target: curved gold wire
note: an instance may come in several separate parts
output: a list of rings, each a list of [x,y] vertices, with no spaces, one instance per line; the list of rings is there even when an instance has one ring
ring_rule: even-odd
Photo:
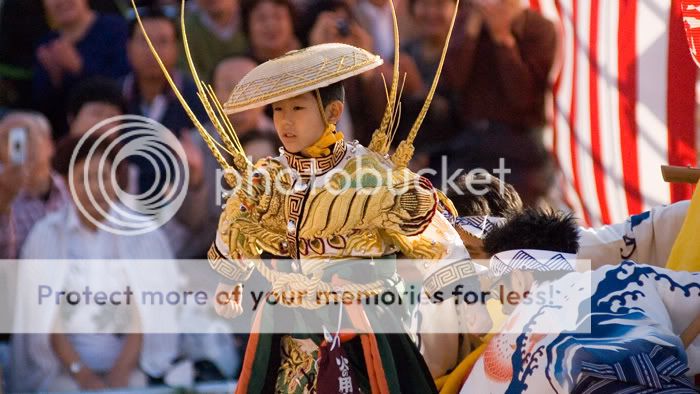
[[[226,116],[222,116],[224,110],[219,110],[221,104],[211,88],[207,89],[200,78],[193,61],[189,47],[185,22],[185,1],[181,0],[181,12],[180,19],[185,57],[192,77],[196,85],[200,101],[204,107],[211,122],[227,148],[235,156],[239,156],[246,159],[242,162],[246,163],[246,168],[236,168],[244,173],[250,164],[247,159],[245,152],[231,124]],[[242,160],[234,160],[234,166]],[[215,112],[214,107],[219,113]]]
[[[402,168],[407,166],[413,156],[414,150],[413,144],[431,103],[438,84],[446,56],[450,40],[458,13],[459,7],[459,0],[457,0],[451,23],[443,48],[441,56],[436,73],[434,77],[429,91],[425,101],[406,139],[400,143],[395,153],[392,155],[391,160],[397,168]]]
[[[399,63],[400,51],[398,22],[393,0],[389,0],[392,12],[394,41],[394,60],[392,82],[387,104],[380,126],[373,134],[368,148],[382,155],[387,154],[391,143],[390,131],[394,129],[394,123],[396,120],[395,114],[397,98],[397,94],[399,81]]]
[[[221,153],[215,144],[214,140],[197,118],[192,110],[180,92],[170,74],[156,50],[145,29],[134,0],[131,0],[132,6],[134,10],[136,19],[150,50],[157,62],[167,81],[181,105],[206,143],[208,147],[221,167],[225,170],[230,170],[231,167]]]

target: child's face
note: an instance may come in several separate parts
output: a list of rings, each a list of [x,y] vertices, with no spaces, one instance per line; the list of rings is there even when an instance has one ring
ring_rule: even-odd
[[[292,153],[297,153],[312,145],[322,136],[325,126],[319,110],[316,98],[313,93],[306,93],[299,96],[277,102],[272,104],[274,125],[280,139],[286,150]]]

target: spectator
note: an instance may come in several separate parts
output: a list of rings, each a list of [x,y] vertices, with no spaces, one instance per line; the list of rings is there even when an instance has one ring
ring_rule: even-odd
[[[71,136],[81,136],[99,123],[114,116],[124,115],[126,108],[126,104],[116,83],[103,78],[89,78],[79,84],[71,94],[68,106],[68,118]],[[134,194],[140,194],[142,190],[147,190],[155,181],[156,171],[164,167],[155,168],[147,158],[130,156],[127,160],[121,162],[117,172],[118,182],[127,193]],[[197,205],[201,202],[203,191],[199,186],[203,184],[202,176],[203,169],[197,164],[201,162],[201,157],[188,132],[181,136],[180,141],[188,158],[190,178],[190,187],[182,206]],[[174,245],[183,245],[182,238],[186,232],[188,227],[198,223],[197,216],[194,211],[188,216],[184,216],[185,209],[176,214],[176,220],[169,221],[163,229],[171,242],[172,248],[180,252]],[[119,125],[116,121],[106,123],[96,133],[110,132],[108,139],[112,140],[120,135],[121,129],[111,129]]]
[[[412,59],[421,78],[426,83],[431,83],[435,75],[445,43],[456,4],[455,0],[410,0],[408,6],[415,28],[415,37],[402,46],[402,51]],[[415,167],[430,166],[430,157],[435,153],[436,141],[448,142],[455,138],[456,126],[456,117],[450,106],[448,98],[438,92],[434,96],[423,125],[424,131],[418,134],[415,145],[417,150],[414,160]],[[411,120],[415,117],[422,106],[424,97],[413,97],[406,101],[404,112],[411,113]],[[438,163],[433,163],[432,168],[441,168]]]
[[[197,226],[193,228],[187,242],[188,248],[182,252],[181,258],[204,258],[215,236],[216,229],[221,211],[221,207],[216,203],[218,199],[217,192],[221,190],[221,184],[216,184],[222,180],[217,171],[219,165],[210,153],[204,141],[199,137],[197,143],[203,162],[204,186],[200,188],[202,193],[196,199],[197,203],[186,201],[181,210],[181,215],[185,217],[196,217],[204,220],[197,221]],[[255,160],[270,155],[276,155],[277,138],[273,123],[264,113],[263,106],[231,115],[229,118],[247,153]],[[222,102],[226,101],[233,88],[256,64],[252,59],[244,57],[232,57],[221,61],[215,68],[213,87],[218,99]],[[219,137],[212,124],[208,123],[206,127],[209,133],[220,141]],[[206,214],[202,215],[203,206],[206,206]]]
[[[129,25],[127,47],[128,59],[133,71],[123,80],[122,87],[124,96],[127,101],[127,109],[128,113],[146,116],[162,124],[178,136],[182,130],[192,128],[192,123],[170,87],[159,65],[150,50],[146,40],[136,20],[132,20]],[[179,55],[178,28],[174,21],[164,14],[159,8],[148,8],[139,10],[143,25],[163,63],[170,73],[183,96],[200,119],[204,118],[206,114],[202,106],[198,105],[199,101],[195,84],[190,78],[176,69],[177,61]]]
[[[67,104],[67,119],[69,127],[69,135],[76,136],[82,135],[89,131],[92,127],[107,119],[126,114],[126,104],[117,83],[109,79],[100,77],[93,77],[84,80],[80,83],[70,92]],[[102,132],[107,130],[115,123],[109,123],[104,126]]]
[[[107,153],[107,141],[99,143],[97,137],[91,135],[80,145],[80,137],[70,137],[59,145],[55,161],[56,169],[67,179],[72,172],[74,193],[72,204],[67,204],[38,223],[32,230],[22,250],[21,257],[28,259],[172,259],[172,253],[162,233],[158,230],[139,236],[122,236],[98,227],[98,222],[107,222],[108,218],[102,212],[115,216],[114,203],[116,185],[112,183],[114,151]],[[163,375],[177,353],[176,336],[152,336],[133,333],[124,335],[106,334],[66,334],[56,333],[51,335],[20,335],[13,339],[13,379],[16,391],[47,390],[91,390],[124,387],[143,387],[147,384],[144,372],[156,378]],[[55,271],[56,281],[68,283],[78,277],[90,275],[87,284],[107,274],[98,268],[87,273],[79,270],[68,275],[60,268],[65,264],[59,264]],[[110,271],[110,281],[122,281]],[[52,248],[46,248],[46,239],[52,239]],[[157,350],[150,347],[154,340],[159,342]],[[119,319],[112,317],[109,324],[115,324]],[[76,164],[69,166],[73,156]],[[142,346],[150,351],[141,352]],[[91,322],[98,317],[93,314]],[[89,308],[89,312],[99,312]],[[65,330],[71,332],[70,326]]]
[[[403,45],[402,50],[413,58],[421,77],[425,81],[432,81],[438,66],[456,5],[456,0],[410,0],[409,9],[413,18],[418,34],[416,38]]]
[[[249,39],[251,57],[260,63],[280,56],[292,50],[298,49],[302,46],[295,34],[296,22],[296,12],[290,0],[243,0],[241,6],[241,13],[243,20],[243,30]]]
[[[555,52],[556,36],[553,24],[536,12],[522,7],[520,0],[475,0],[466,7],[464,26],[458,29],[459,34],[445,64],[444,87],[455,98],[462,125],[459,138],[444,141],[443,153],[460,159],[448,164],[449,170],[480,167],[490,171],[499,167],[499,158],[505,158],[505,166],[512,171],[507,181],[513,185],[522,197],[525,206],[536,204],[546,194],[551,182],[551,160],[543,142],[543,128],[545,124],[544,101],[548,86],[548,78]]]
[[[17,257],[26,238],[34,224],[48,214],[61,208],[66,204],[68,198],[63,181],[51,170],[51,162],[54,152],[50,126],[47,119],[38,113],[22,112],[10,112],[0,122],[0,165],[4,168],[0,169],[0,258],[13,259]],[[11,165],[8,155],[8,138],[11,130],[18,127],[27,131],[25,164]]]
[[[248,52],[248,42],[240,27],[239,0],[196,0],[197,10],[186,17],[186,29],[189,46],[198,73],[203,77],[211,76],[217,63],[225,57],[242,55]]]
[[[23,112],[8,113],[0,122],[0,259],[16,259],[27,236],[34,224],[49,213],[57,210],[66,204],[68,198],[63,182],[51,169],[51,161],[53,154],[53,144],[49,122],[44,116],[37,113]],[[0,264],[0,308],[6,312],[5,323],[12,321],[14,306],[10,300],[14,299],[16,287],[17,264],[8,261]],[[9,155],[8,138],[13,128],[22,128],[26,130],[26,161],[22,164],[12,164]],[[0,334],[0,370],[10,365],[5,358],[9,353],[7,342],[9,336]],[[0,371],[0,392],[2,388],[3,375]]]
[[[263,158],[276,156],[279,153],[277,149],[280,144],[278,138],[269,134],[261,132],[257,130],[253,130],[241,137],[240,141],[247,155],[253,159],[253,162]]]
[[[232,57],[224,59],[215,66],[213,77],[213,84],[215,92],[219,101],[223,103],[227,101],[233,89],[243,77],[258,65],[252,59],[245,57]],[[264,134],[276,135],[272,121],[264,114],[264,107],[256,108],[230,115],[229,118],[237,133],[241,137],[254,130],[258,130]]]
[[[98,124],[111,118],[125,114],[126,105],[118,85],[115,81],[102,77],[90,77],[78,83],[69,95],[67,106],[67,118],[70,137],[82,136]],[[117,170],[117,180],[124,190],[132,192],[136,190],[136,179],[130,179],[127,163],[123,162]],[[115,120],[111,122],[105,122],[95,133],[100,134],[108,132],[119,125],[119,121]],[[113,134],[108,138],[113,139],[117,134]]]
[[[145,38],[136,21],[132,20],[129,26],[128,57],[134,72],[126,76],[122,84],[123,93],[127,101],[127,113],[145,116],[160,123],[179,137],[187,130],[192,129],[192,122],[173,92],[148,46]],[[198,119],[206,119],[206,113],[199,103],[196,86],[192,80],[184,74],[176,70],[178,54],[178,31],[174,21],[167,17],[159,8],[145,8],[140,11],[142,22],[163,63],[170,73],[183,96],[194,112]],[[149,190],[157,178],[156,171],[162,170],[164,163],[158,163],[157,169],[150,160],[142,157],[134,157],[132,162],[138,169],[138,192],[143,193]],[[189,181],[196,183],[201,179],[196,173]]]
[[[114,16],[100,15],[90,8],[87,0],[72,0],[69,4],[62,0],[43,0],[48,17],[56,27],[37,47],[33,88],[34,105],[48,116],[53,125],[55,138],[63,136],[67,131],[64,102],[67,94],[76,83],[84,77],[98,75],[113,78],[120,78],[128,72],[125,47],[127,34],[126,25],[122,19]]]
[[[374,52],[378,54],[384,59],[389,59],[393,58],[394,50],[394,41],[393,20],[391,6],[388,0],[357,0],[354,7],[355,13],[362,27],[368,31],[373,39],[374,47]]]

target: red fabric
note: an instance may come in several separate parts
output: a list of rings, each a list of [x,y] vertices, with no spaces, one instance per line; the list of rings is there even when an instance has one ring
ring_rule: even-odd
[[[619,21],[618,36],[626,38],[618,40],[619,115],[621,132],[623,171],[625,181],[627,205],[630,214],[643,212],[639,182],[639,165],[637,151],[637,141],[638,133],[636,120],[637,88],[637,50],[635,46],[636,40],[636,21],[638,0],[621,0],[619,4]]]
[[[256,350],[258,345],[260,328],[262,315],[262,306],[257,312],[251,331],[246,349],[242,368],[236,387],[235,394],[243,394],[247,393],[254,363]]]
[[[346,334],[340,334],[340,343],[332,349],[333,345],[325,341],[320,345],[320,349],[318,363],[318,371],[316,389],[318,393],[344,393],[360,394],[360,389],[352,369],[349,364],[349,360],[344,350],[340,344],[344,343],[356,336],[353,332]]]
[[[611,219],[608,207],[607,193],[605,187],[605,169],[603,164],[601,148],[601,132],[599,124],[600,115],[598,99],[598,67],[589,67],[589,78],[590,90],[589,94],[590,106],[591,146],[597,195],[600,202],[601,218],[604,223],[610,223]],[[590,33],[590,59],[593,64],[598,64],[598,54],[599,24],[600,0],[591,0]]]
[[[672,0],[672,7],[669,28],[670,41],[669,46],[669,64],[667,72],[668,84],[668,127],[669,165],[695,166],[696,162],[695,139],[695,110],[696,102],[694,92],[684,87],[689,76],[695,76],[697,72],[697,66],[691,61],[699,55],[690,50],[684,39],[687,32],[687,39],[692,49],[696,42],[700,45],[700,28],[690,29],[690,24],[682,19],[684,15],[700,19],[700,10],[689,10],[687,6],[692,4],[700,7],[700,0]],[[671,198],[673,202],[692,198],[693,185],[689,184],[673,183],[671,187]],[[686,31],[682,30],[685,24]]]

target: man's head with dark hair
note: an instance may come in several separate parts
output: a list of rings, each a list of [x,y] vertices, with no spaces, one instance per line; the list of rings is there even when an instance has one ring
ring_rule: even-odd
[[[351,5],[345,0],[315,0],[310,3],[302,17],[300,22],[299,35],[307,44],[310,40],[309,36],[322,13],[333,12],[338,18],[342,18],[344,23],[355,22],[355,17]]]
[[[532,249],[574,254],[578,251],[578,241],[579,237],[577,223],[572,215],[561,211],[527,208],[522,212],[510,217],[506,223],[491,231],[484,239],[484,248],[488,255],[493,255],[507,251],[523,249]],[[520,299],[526,298],[532,286],[536,283],[542,283],[556,280],[569,271],[560,266],[549,270],[541,270],[529,265],[518,265],[519,259],[509,261],[505,259],[496,264],[492,259],[490,269],[493,280],[489,286],[492,291],[500,286],[502,292],[520,294]],[[512,302],[508,301],[502,305],[503,312],[510,315],[520,301]],[[505,274],[498,271],[504,264],[513,268]],[[541,260],[539,264],[544,264],[549,261]]]
[[[165,14],[159,7],[147,7],[139,11],[143,27],[163,64],[171,72],[176,67],[181,46],[179,40],[179,26],[171,16]],[[146,39],[137,21],[130,21],[129,34],[127,42],[127,56],[133,72],[138,83],[145,81],[157,81],[164,84],[165,79],[160,66],[153,55]]]
[[[240,11],[243,31],[246,35],[250,36],[250,27],[251,15],[256,8],[261,4],[267,2],[284,7],[288,10],[292,23],[297,22],[297,12],[292,0],[241,0]],[[296,31],[296,26],[293,25],[293,31]]]
[[[523,204],[518,194],[512,186],[485,172],[470,172],[470,173],[459,176],[455,182],[458,190],[450,189],[447,195],[454,204],[458,212],[459,216],[486,216],[509,217],[523,210]]]
[[[118,149],[113,149],[106,155],[106,151],[110,143],[114,139],[110,138],[106,138],[99,142],[99,136],[90,135],[81,143],[82,136],[69,136],[61,140],[57,146],[53,161],[53,166],[57,173],[63,176],[68,177],[70,170],[70,164],[73,154],[75,154],[74,165],[85,160],[88,156],[104,158],[104,161],[110,164],[115,160]],[[96,148],[91,153],[94,146]]]
[[[116,82],[106,78],[100,77],[92,77],[81,82],[73,89],[69,95],[67,106],[67,118],[71,135],[82,135],[98,123],[106,119],[126,113],[126,105],[120,89]]]
[[[164,11],[174,9],[179,12],[179,7],[171,8],[164,8],[153,5],[146,5],[148,6],[138,7],[139,16],[143,22],[150,20],[162,20],[169,23],[172,27],[176,35],[179,36],[179,30],[178,25],[175,19],[176,15],[173,15],[169,12]],[[128,26],[128,39],[132,40],[135,34],[140,33],[140,27],[135,15],[129,19]]]
[[[211,79],[215,93],[221,103],[225,103],[229,98],[233,90],[240,80],[258,65],[252,58],[241,56],[234,56],[220,60],[214,68]],[[258,127],[261,121],[265,116],[264,112],[266,108],[262,106],[228,115],[231,122],[236,129],[237,135],[242,136]]]
[[[523,211],[509,218],[506,223],[490,232],[484,239],[484,249],[490,255],[510,250],[525,249],[536,249],[576,254],[579,247],[579,237],[578,226],[575,219],[571,213],[566,213],[549,209],[540,209],[528,208]]]
[[[298,49],[300,45],[297,36],[297,19],[294,5],[292,0],[244,0],[241,5],[241,18],[243,30],[248,39],[251,56],[259,63],[279,57],[294,49]]]

